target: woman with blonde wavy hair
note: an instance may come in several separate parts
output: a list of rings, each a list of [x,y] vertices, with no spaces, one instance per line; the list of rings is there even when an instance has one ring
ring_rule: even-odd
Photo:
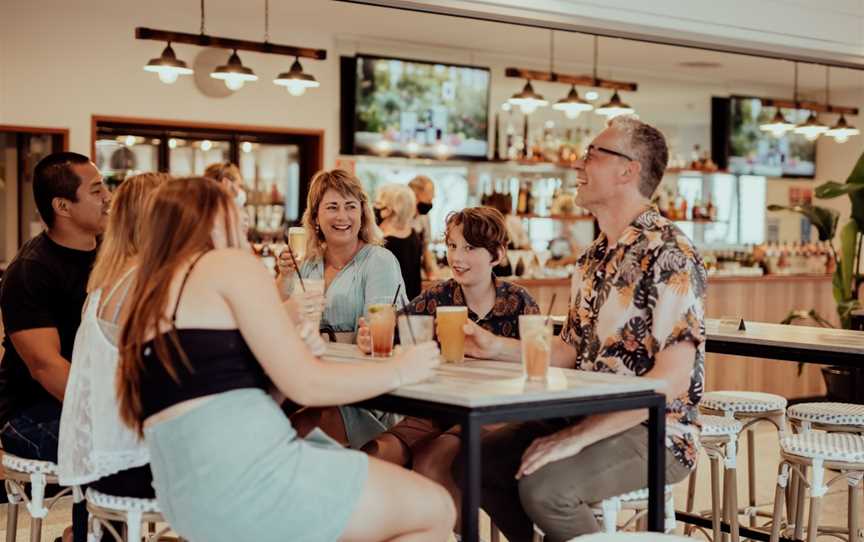
[[[311,181],[302,222],[307,233],[307,254],[300,264],[299,274],[304,279],[323,279],[325,283],[325,306],[322,323],[332,327],[340,342],[354,342],[359,319],[363,317],[371,304],[390,304],[399,289],[398,307],[407,301],[399,263],[393,254],[382,246],[383,234],[378,226],[368,197],[357,178],[342,169],[318,172]],[[291,418],[301,435],[315,427],[322,427],[332,438],[357,449],[398,421],[397,417],[389,414],[350,407],[335,409],[306,409]],[[297,272],[285,250],[279,257],[279,284],[283,292],[296,288],[294,278]]]
[[[135,433],[122,424],[119,419],[114,377],[117,366],[117,340],[120,316],[131,284],[144,234],[141,225],[148,199],[156,189],[170,179],[169,175],[158,173],[145,173],[127,178],[113,195],[107,227],[88,284],[88,295],[81,324],[76,335],[69,377],[63,401],[58,446],[58,472],[62,485],[90,485],[101,492],[115,495],[149,498],[154,496],[148,467],[149,455]]]
[[[301,439],[266,389],[273,385],[296,403],[319,406],[357,402],[432,376],[439,354],[434,342],[423,343],[381,363],[356,365],[324,363],[313,356],[279,301],[277,291],[265,267],[254,256],[240,248],[237,210],[225,188],[201,178],[186,178],[166,183],[155,193],[142,227],[149,233],[141,249],[136,276],[120,338],[120,365],[117,382],[121,418],[131,428],[142,433],[150,453],[153,482],[162,512],[174,530],[185,539],[212,542],[305,540],[309,541],[446,540],[454,520],[453,502],[441,487],[403,469],[338,446],[319,432]]]

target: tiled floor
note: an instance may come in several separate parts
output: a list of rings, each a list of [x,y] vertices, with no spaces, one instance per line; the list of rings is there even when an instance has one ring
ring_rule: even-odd
[[[757,428],[757,503],[769,503],[773,498],[774,486],[779,458],[776,433],[771,427]],[[845,525],[847,520],[847,485],[839,481],[828,493],[823,506],[823,524]],[[44,523],[42,540],[50,542],[60,535],[71,517],[71,505],[69,499],[64,499],[53,509]],[[703,455],[700,465],[701,470],[698,479],[697,489],[696,510],[710,507],[710,497],[708,479],[708,464]],[[746,503],[746,468],[745,453],[743,449],[739,454],[739,503]],[[29,519],[23,514],[19,520],[18,541],[29,541]],[[686,497],[686,483],[682,483],[675,489],[675,500],[676,508],[683,509]],[[5,504],[0,519],[0,539],[5,539],[6,521]],[[484,538],[488,538],[488,520],[483,520]],[[705,535],[696,532],[693,538],[706,539]],[[764,506],[763,510],[770,512],[770,506]]]

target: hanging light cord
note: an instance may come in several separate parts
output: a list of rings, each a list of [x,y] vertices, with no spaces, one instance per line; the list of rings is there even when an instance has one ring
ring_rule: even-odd
[[[598,55],[598,36],[594,35],[593,39],[594,43],[593,60],[593,86],[596,86],[598,77],[597,78]]]
[[[205,30],[205,0],[201,0],[200,5],[201,16],[200,27],[200,34],[203,35],[206,33]]]
[[[265,0],[265,28],[264,41],[265,43],[269,42],[269,0]]]
[[[554,63],[554,30],[550,30],[550,74],[553,81],[555,80]]]
[[[794,104],[796,109],[798,109],[798,63],[794,61],[794,83],[793,98]]]
[[[826,89],[825,93],[826,97],[826,105],[830,113],[830,67],[826,65]]]

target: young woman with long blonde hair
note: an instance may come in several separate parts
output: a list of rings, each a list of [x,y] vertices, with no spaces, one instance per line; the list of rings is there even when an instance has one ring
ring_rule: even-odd
[[[387,362],[358,365],[322,363],[309,352],[279,301],[277,291],[264,266],[253,255],[239,249],[236,207],[224,189],[199,177],[171,181],[156,192],[144,225],[149,234],[140,254],[136,280],[120,340],[121,363],[118,378],[121,416],[127,424],[144,434],[149,451],[157,497],[166,519],[183,538],[213,542],[307,540],[382,540],[445,541],[455,519],[452,501],[441,487],[402,469],[341,448],[319,434],[300,439],[266,389],[271,383],[299,405],[323,406],[359,401],[431,376],[439,355],[434,343],[422,344]]]

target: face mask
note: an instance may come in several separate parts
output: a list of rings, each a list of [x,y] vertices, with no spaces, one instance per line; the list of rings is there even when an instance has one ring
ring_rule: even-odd
[[[418,202],[417,205],[417,210],[419,214],[424,215],[428,214],[431,210],[433,206],[434,205],[430,203]]]
[[[239,189],[236,194],[234,198],[235,203],[241,208],[244,207],[247,200],[247,196],[245,190]]]
[[[377,225],[381,224],[384,218],[382,216],[382,210],[384,209],[377,207],[373,207],[373,212],[375,217],[375,221]]]

